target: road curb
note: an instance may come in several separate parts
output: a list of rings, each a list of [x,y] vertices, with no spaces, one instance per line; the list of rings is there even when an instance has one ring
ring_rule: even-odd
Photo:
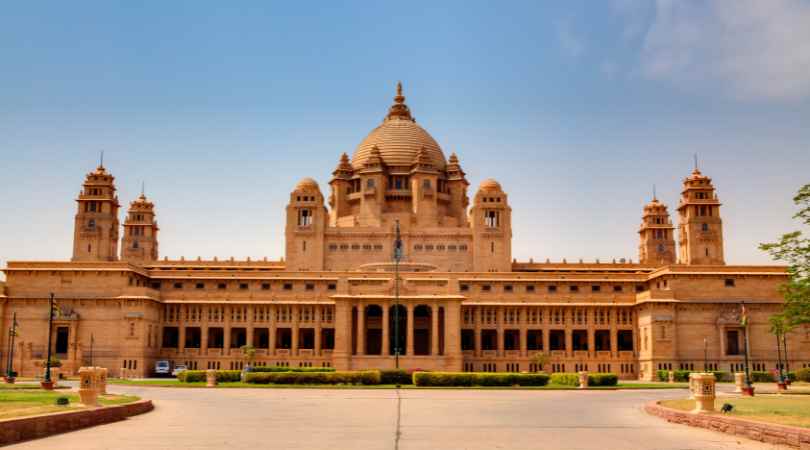
[[[122,405],[116,405],[76,411],[51,413],[19,418],[0,420],[0,446],[53,435],[126,419],[128,417],[151,411],[154,407],[151,400],[140,400],[136,402]]]
[[[810,429],[774,424],[765,423],[757,421],[736,418],[715,414],[694,414],[661,406],[657,400],[645,405],[644,409],[648,414],[658,416],[670,422],[707,429],[771,444],[782,445],[803,449],[810,449]]]

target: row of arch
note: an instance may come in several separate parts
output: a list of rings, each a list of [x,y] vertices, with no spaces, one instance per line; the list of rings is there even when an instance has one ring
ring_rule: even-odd
[[[352,308],[352,355],[367,355],[394,356],[398,348],[400,356],[436,356],[444,354],[445,340],[445,308],[437,305],[414,305],[408,304],[392,305],[387,307],[376,304],[357,305]]]

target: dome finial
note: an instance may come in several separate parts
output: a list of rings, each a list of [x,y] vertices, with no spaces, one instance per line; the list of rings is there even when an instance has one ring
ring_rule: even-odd
[[[396,94],[394,98],[394,104],[389,109],[388,115],[386,116],[386,120],[397,118],[399,119],[414,120],[407,105],[405,103],[405,98],[402,93],[402,84],[401,81],[397,83]]]

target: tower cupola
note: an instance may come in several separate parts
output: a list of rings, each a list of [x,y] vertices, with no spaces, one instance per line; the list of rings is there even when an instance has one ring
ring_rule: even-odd
[[[107,171],[102,162],[94,171],[87,174],[77,199],[77,211],[74,222],[74,240],[72,261],[114,261],[118,259],[119,222],[118,215],[119,204],[114,183],[114,177]]]

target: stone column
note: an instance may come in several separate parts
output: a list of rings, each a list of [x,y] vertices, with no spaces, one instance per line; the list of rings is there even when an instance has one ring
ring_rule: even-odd
[[[524,324],[520,329],[520,353],[521,357],[528,357],[527,338],[527,329]]]
[[[439,356],[439,307],[438,303],[433,303],[431,306],[431,356]]]
[[[246,339],[246,344],[252,346],[253,346],[254,342],[254,306],[250,304],[247,308],[247,316]]]
[[[231,337],[231,315],[232,313],[231,306],[224,306],[224,313],[225,317],[223,331],[224,336],[223,337],[223,355],[230,355]]]
[[[178,337],[178,354],[183,355],[185,348],[185,340],[186,330],[185,323],[187,322],[182,319],[186,313],[186,305],[180,305],[178,321],[179,336]]]
[[[497,356],[501,358],[504,354],[504,314],[503,307],[499,306],[496,311],[497,331]]]
[[[296,357],[299,353],[299,323],[300,305],[296,304],[292,306],[292,311],[291,350],[291,355]]]
[[[565,330],[566,354],[569,357],[573,355],[573,346],[572,331],[570,327],[571,326],[566,326]]]
[[[618,311],[614,308],[609,311],[610,340],[611,348],[611,354],[613,358],[618,357],[618,330],[617,328],[618,322],[616,318]]]
[[[461,306],[459,301],[446,301],[445,308],[445,358],[442,359],[445,361],[445,370],[452,371],[461,371],[463,366],[463,361],[460,343],[461,319]]]
[[[474,355],[479,357],[483,354],[482,351],[481,326],[482,319],[481,318],[482,314],[480,306],[474,306],[474,332],[475,346]],[[445,329],[447,329],[447,325],[445,322]]]
[[[357,343],[356,354],[359,356],[365,355],[366,351],[365,340],[366,335],[365,324],[365,311],[366,305],[360,302],[357,306]]]
[[[338,370],[350,370],[350,365],[352,337],[351,333],[352,313],[352,305],[349,301],[336,300],[335,305],[334,323],[335,325],[335,347],[333,353],[333,365]]]
[[[200,354],[203,356],[207,355],[208,345],[208,320],[209,308],[212,306],[206,306],[201,309],[202,318],[201,316],[201,333]]]
[[[407,331],[406,356],[414,356],[414,307],[411,303],[406,304],[407,312]]]
[[[269,313],[270,315],[269,320],[270,324],[269,329],[269,344],[268,355],[273,356],[275,355],[276,344],[277,326],[277,314],[275,305],[269,305]]]
[[[588,336],[587,334],[588,342],[588,354],[592,357],[596,355],[595,342],[595,333],[594,326],[592,323],[588,325],[587,330]]]
[[[315,355],[319,357],[321,354],[321,336],[322,332],[321,313],[322,306],[317,304],[314,308],[315,319],[314,336],[314,351]]]
[[[381,354],[384,356],[389,356],[390,354],[389,317],[389,308],[387,304],[381,305],[382,309],[382,349]]]
[[[550,330],[546,324],[542,330],[542,339],[543,339],[542,343],[542,347],[543,351],[547,353],[549,356],[551,355],[550,350],[551,352],[550,345]]]

